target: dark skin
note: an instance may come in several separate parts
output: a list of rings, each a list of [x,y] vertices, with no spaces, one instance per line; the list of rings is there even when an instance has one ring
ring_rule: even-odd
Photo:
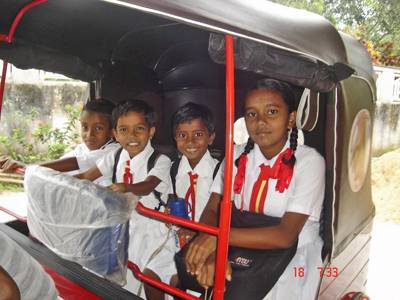
[[[11,276],[0,266],[0,300],[17,300],[21,299],[20,291],[19,290],[15,282]]]
[[[283,148],[286,142],[288,129],[292,128],[295,123],[295,112],[289,112],[286,104],[282,96],[277,92],[267,89],[258,89],[250,92],[247,96],[245,102],[245,116],[246,126],[250,136],[255,143],[259,146],[261,151],[266,158],[270,159],[277,155]],[[308,215],[291,212],[286,212],[283,216],[280,224],[275,226],[255,228],[230,228],[229,245],[234,246],[256,249],[268,249],[287,248],[295,242],[300,232],[308,218]],[[215,236],[202,233],[190,244],[186,257],[186,265],[188,272],[196,275],[199,283],[205,287],[209,287],[213,285],[215,264],[215,256],[217,244],[217,240]],[[223,196],[213,192],[199,222],[215,226],[219,225],[218,224],[220,202]],[[230,277],[231,271],[228,263],[227,270],[227,279]]]
[[[131,159],[143,151],[148,142],[155,134],[155,127],[150,126],[146,121],[144,114],[140,112],[135,112],[131,111],[119,117],[117,123],[116,128],[113,130],[115,138],[129,154]],[[108,188],[114,191],[123,193],[130,192],[139,196],[145,196],[151,193],[158,185],[161,182],[160,179],[154,176],[148,176],[145,180],[134,184],[116,183],[109,186]],[[144,285],[146,298],[150,300],[164,300],[164,292],[146,284]],[[92,181],[102,176],[100,171],[96,166],[74,177],[90,180]],[[152,278],[160,281],[159,277],[156,273],[149,269],[144,269],[143,273]]]
[[[113,137],[113,133],[110,124],[109,118],[102,113],[87,111],[83,111],[80,118],[81,126],[81,138],[90,151],[99,149]],[[42,163],[39,165],[62,172],[66,172],[78,170],[79,166],[76,157],[69,157]],[[24,168],[27,166],[20,162],[12,160],[8,157],[5,156],[0,158],[0,172],[7,172],[12,173],[18,168]]]

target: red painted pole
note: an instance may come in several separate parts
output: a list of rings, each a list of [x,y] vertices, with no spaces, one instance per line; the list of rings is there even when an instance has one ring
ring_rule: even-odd
[[[33,0],[33,1],[27,4],[19,10],[11,25],[8,35],[0,34],[0,41],[4,41],[8,43],[12,43],[15,31],[20,21],[26,12],[35,7],[39,5],[48,1],[49,0]],[[2,108],[3,102],[3,97],[5,85],[7,67],[8,63],[7,61],[3,61],[3,68],[1,80],[0,85],[0,119],[1,117]]]
[[[144,215],[162,220],[168,222],[183,226],[194,230],[198,230],[206,233],[214,235],[218,235],[219,229],[215,227],[208,225],[199,223],[179,217],[174,216],[170,214],[168,214],[151,209],[147,208],[141,203],[139,202],[136,207],[136,211]]]
[[[7,37],[7,42],[10,43],[13,41],[14,34],[17,27],[24,14],[31,9],[39,5],[48,1],[49,0],[35,0],[27,4],[21,9],[19,11],[14,19],[9,31],[9,33]]]
[[[231,215],[231,197],[232,183],[233,161],[233,134],[234,112],[234,64],[233,41],[233,37],[229,35],[225,35],[226,53],[226,130],[225,155],[224,192],[220,212],[220,220],[219,224],[220,232],[218,240],[214,293],[213,300],[222,300],[224,296],[225,282],[225,272],[227,264],[229,238]]]
[[[0,118],[1,120],[1,115],[3,103],[3,98],[5,86],[5,83],[7,71],[8,62],[7,61],[3,61],[2,73],[0,85]]]
[[[167,284],[147,276],[143,274],[140,270],[137,265],[130,261],[128,261],[128,269],[130,269],[137,278],[143,282],[147,283],[166,292],[170,294],[178,297],[182,299],[191,300],[201,300],[201,298],[196,297],[189,294]]]
[[[0,211],[2,211],[14,217],[18,220],[25,223],[27,222],[27,217],[21,216],[18,214],[12,211],[11,211],[4,207],[0,206]]]

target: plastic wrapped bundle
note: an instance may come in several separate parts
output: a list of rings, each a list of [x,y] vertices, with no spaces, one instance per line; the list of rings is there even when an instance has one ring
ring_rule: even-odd
[[[32,166],[27,168],[25,175],[25,190],[28,196],[28,226],[32,235],[43,243],[62,258],[76,262],[102,276],[123,286],[126,282],[127,253],[129,238],[129,220],[131,213],[139,198],[130,194],[124,195],[96,185],[86,180],[78,180],[72,177],[50,169],[38,166]]]

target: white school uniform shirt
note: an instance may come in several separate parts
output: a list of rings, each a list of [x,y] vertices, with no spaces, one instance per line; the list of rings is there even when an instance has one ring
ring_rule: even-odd
[[[110,140],[100,148],[95,150],[91,150],[83,143],[77,145],[73,150],[66,153],[61,158],[75,157],[77,161],[79,169],[73,171],[67,172],[65,173],[72,176],[74,175],[82,173],[88,170],[94,166],[96,166],[96,162],[108,153],[120,148],[120,145],[113,140]],[[107,186],[111,184],[111,179],[103,176],[94,181],[94,183],[104,186]]]
[[[177,197],[184,199],[187,192],[190,186],[190,179],[188,173],[191,172],[198,175],[196,186],[196,196],[195,221],[199,221],[201,215],[209,199],[211,193],[210,188],[213,182],[213,176],[215,168],[218,163],[218,160],[212,157],[208,150],[207,151],[193,170],[186,156],[182,156],[178,168],[176,178],[176,185],[175,183]],[[168,194],[173,194],[172,182]]]
[[[170,277],[176,273],[176,270],[173,258],[175,251],[175,243],[172,234],[163,222],[158,221],[139,214],[134,210],[130,220],[128,255],[128,259],[138,265],[141,271],[148,268],[155,272],[164,282],[169,283]],[[131,173],[133,177],[133,183],[143,182],[148,176],[154,176],[161,180],[156,188],[162,195],[164,202],[167,198],[167,194],[170,183],[169,171],[171,163],[170,159],[164,155],[160,155],[157,159],[153,168],[148,173],[147,168],[148,161],[154,150],[149,141],[143,151],[138,154],[134,157],[130,158],[129,153],[123,149],[120,155],[116,171],[116,182],[123,183],[123,175],[125,171],[126,160],[130,160]],[[109,153],[97,162],[97,166],[103,176],[112,177],[116,150]],[[141,293],[138,292],[141,284],[133,275],[131,271],[127,271],[127,285],[123,287],[145,299],[144,289],[141,287]],[[152,192],[148,195],[140,197],[140,202],[145,206],[152,209],[158,206],[159,202]],[[159,248],[161,248],[160,252],[151,259],[152,254]]]
[[[290,185],[283,193],[275,191],[276,179],[269,179],[267,197],[264,208],[264,214],[276,217],[281,217],[287,212],[294,212],[304,214],[309,216],[299,235],[298,246],[296,254],[275,285],[264,299],[271,300],[291,299],[307,300],[314,299],[318,288],[320,276],[318,267],[322,266],[321,253],[323,242],[319,235],[319,221],[323,203],[325,187],[325,163],[323,157],[313,148],[303,145],[298,145],[295,155],[296,161]],[[268,161],[256,144],[253,149],[248,155],[248,161],[246,166],[245,185],[242,190],[244,202],[244,210],[248,210],[253,186],[259,175],[260,170],[259,165],[263,163],[272,166],[280,153]],[[224,167],[221,167],[211,188],[212,192],[223,194],[223,181]],[[236,160],[243,153],[245,145],[235,146],[234,156]],[[240,195],[236,195],[232,192],[235,206],[240,209],[242,199]],[[294,268],[304,268],[304,277],[295,277]],[[233,176],[236,176],[237,169],[234,165]],[[281,152],[289,147],[288,141]]]

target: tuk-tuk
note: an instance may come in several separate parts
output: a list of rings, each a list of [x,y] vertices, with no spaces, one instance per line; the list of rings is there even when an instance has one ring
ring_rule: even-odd
[[[61,74],[90,83],[91,98],[108,98],[115,102],[144,93],[162,118],[154,144],[163,153],[173,153],[174,147],[169,125],[171,115],[181,105],[190,101],[207,105],[217,117],[215,146],[216,152],[225,153],[226,162],[232,161],[233,141],[233,122],[242,115],[241,100],[250,83],[259,78],[268,77],[286,81],[298,87],[302,100],[298,113],[303,131],[305,144],[315,148],[326,160],[326,190],[320,231],[324,242],[322,256],[325,266],[321,273],[321,283],[317,299],[337,299],[348,292],[365,288],[374,207],[371,194],[371,148],[372,120],[376,92],[371,61],[367,52],[357,40],[336,30],[327,20],[315,14],[279,5],[265,0],[243,1],[112,0],[49,0],[15,0],[0,2],[0,59],[22,69],[34,68]],[[48,268],[61,268],[60,273],[88,292],[103,298],[123,299],[135,296],[90,274],[86,279],[74,273],[87,272],[50,254],[36,256]],[[223,299],[224,275],[227,253],[227,237],[229,233],[230,190],[226,188],[221,211],[220,228],[208,229],[219,237],[216,281],[214,299]],[[0,226],[1,229],[25,246],[46,251],[37,245],[26,246],[28,242],[10,227]],[[204,229],[201,225],[169,220],[191,228]],[[165,216],[142,209],[142,213],[166,220]],[[3,93],[7,63],[3,68],[0,98]],[[225,183],[230,186],[232,171],[227,169]]]

